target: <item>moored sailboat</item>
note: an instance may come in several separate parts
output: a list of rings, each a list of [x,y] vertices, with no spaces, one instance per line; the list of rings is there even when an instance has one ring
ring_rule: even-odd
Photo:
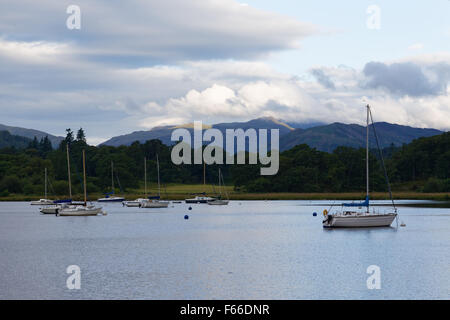
[[[86,180],[85,157],[85,150],[83,150],[83,176],[84,198],[84,204],[75,206],[69,206],[65,208],[61,208],[59,211],[59,216],[94,216],[100,213],[106,216],[106,213],[102,211],[102,207],[97,207],[93,205],[87,205],[87,195]]]
[[[193,193],[190,195],[196,195],[194,196],[196,197],[192,198],[185,199],[185,203],[189,204],[200,203],[208,203],[208,201],[211,201],[217,199],[212,197],[211,197],[206,194],[206,165],[204,162],[203,167],[203,185],[204,191],[201,193]]]
[[[111,162],[111,179],[112,185],[111,183],[112,191],[110,192],[105,194],[105,197],[101,198],[100,198],[96,201],[101,202],[121,202],[125,200],[125,198],[124,197],[120,197],[113,195],[115,194],[114,181],[114,165],[112,160]]]
[[[384,162],[376,133],[369,104],[367,106],[366,139],[366,196],[365,201],[357,203],[343,203],[342,207],[357,207],[361,208],[365,207],[366,211],[342,210],[331,214],[325,209],[323,213],[324,215],[323,226],[325,228],[333,228],[372,227],[389,227],[397,216],[397,210],[393,200],[389,182],[384,164]],[[381,213],[370,213],[369,207],[370,203],[369,190],[369,119],[372,119],[372,126],[377,144],[379,150],[387,184],[391,200],[394,208],[393,212]]]
[[[159,160],[158,155],[156,155],[157,163],[157,167],[158,187],[158,196],[148,197],[148,200],[141,203],[141,208],[167,208],[169,204],[169,201],[165,201],[161,200],[160,176],[159,171]]]
[[[141,207],[143,202],[146,202],[150,199],[144,198],[140,198],[130,201],[124,201],[123,204],[124,206],[131,207]],[[147,176],[146,157],[144,157],[144,194],[146,198],[147,196]]]
[[[70,162],[69,157],[69,147],[67,143],[66,145],[66,154],[67,160],[68,176],[69,198],[70,199],[56,200],[52,202],[54,203],[47,205],[43,206],[43,207],[39,209],[42,214],[58,214],[60,209],[63,208],[68,208],[68,205],[72,204],[71,178]]]
[[[44,185],[44,198],[36,201],[32,201],[31,200],[30,205],[40,205],[53,204],[53,200],[47,199],[47,182],[48,178],[47,177],[47,168],[45,168],[44,173],[45,180]]]
[[[210,200],[206,202],[210,205],[228,205],[229,201],[227,191],[226,193],[226,189],[224,189],[226,196],[227,199],[226,200],[222,199],[222,187],[224,184],[223,177],[221,173],[221,169],[219,167],[219,192],[220,194],[218,198],[216,199]]]

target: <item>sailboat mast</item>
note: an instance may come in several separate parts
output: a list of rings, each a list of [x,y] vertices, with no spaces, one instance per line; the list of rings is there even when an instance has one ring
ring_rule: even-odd
[[[367,112],[366,131],[366,196],[368,199],[369,195],[369,116],[370,108],[368,104],[367,107]],[[369,212],[369,205],[367,205],[367,212]]]
[[[85,151],[84,148],[82,153],[83,157],[83,176],[84,184],[83,182],[84,188],[84,205],[85,207],[87,202],[87,198],[86,181],[86,176],[85,159]]]
[[[111,170],[112,186],[112,190],[114,194],[114,174],[113,165],[113,161],[111,161]]]
[[[147,176],[146,161],[146,157],[144,157],[144,192],[146,198],[147,195]]]
[[[47,199],[47,168],[45,168],[45,187],[44,194],[44,198]]]
[[[206,192],[206,164],[204,161],[203,172],[203,180],[204,192]]]
[[[72,199],[71,180],[71,172],[70,168],[69,151],[68,144],[66,144],[66,149],[67,161],[68,175],[69,193],[69,199]]]
[[[220,197],[222,195],[221,182],[221,170],[219,167],[219,187]]]
[[[158,196],[160,196],[160,181],[159,166],[159,161],[158,154],[156,155],[157,163],[157,168],[158,184]]]

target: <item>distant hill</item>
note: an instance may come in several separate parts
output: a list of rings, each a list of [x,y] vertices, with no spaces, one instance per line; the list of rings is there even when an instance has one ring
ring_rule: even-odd
[[[63,137],[55,136],[42,131],[32,129],[28,129],[19,127],[14,127],[1,124],[0,125],[0,131],[8,131],[10,134],[27,138],[32,139],[36,136],[38,140],[47,136],[52,144],[53,148],[57,148],[62,140],[64,139]]]
[[[322,151],[331,152],[338,146],[346,146],[358,148],[365,146],[366,140],[366,127],[360,125],[354,124],[332,123],[332,124],[314,127],[306,129],[297,129],[285,135],[280,138],[280,148],[282,151],[287,150],[299,144],[306,144],[317,149]],[[386,147],[392,144],[399,146],[405,143],[409,143],[416,138],[434,136],[443,132],[435,129],[424,129],[383,122],[377,122],[375,126],[381,147]],[[370,148],[376,147],[376,142],[374,138],[372,128],[370,128]]]
[[[129,134],[114,137],[102,143],[101,145],[115,146],[126,145],[130,145],[136,141],[143,143],[148,140],[155,139],[159,139],[163,144],[170,145],[176,143],[171,141],[171,132],[177,128],[185,128],[190,131],[192,136],[193,130],[193,124],[184,124],[186,125],[168,126],[162,126],[153,128],[147,131],[136,131]],[[249,122],[240,122],[222,123],[211,125],[211,126],[203,124],[204,129],[211,128],[219,129],[225,136],[226,129],[236,129],[240,128],[246,130],[250,128],[259,129],[280,129],[280,136],[288,133],[294,130],[293,128],[283,122],[270,117],[265,117],[247,121]]]
[[[3,148],[10,147],[14,147],[18,149],[22,149],[27,147],[32,140],[25,137],[15,135],[11,135],[8,131],[0,131],[0,149]]]

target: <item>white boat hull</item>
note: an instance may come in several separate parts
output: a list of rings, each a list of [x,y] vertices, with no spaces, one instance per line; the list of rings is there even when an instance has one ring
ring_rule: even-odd
[[[167,201],[149,201],[141,203],[141,208],[167,208],[169,204],[169,202]]]
[[[386,214],[352,214],[346,215],[336,214],[328,215],[323,222],[323,228],[346,228],[369,227],[388,227],[393,222],[397,215],[396,213],[390,213]]]
[[[228,205],[229,201],[230,200],[220,200],[216,199],[218,200],[207,201],[208,205]]]
[[[61,209],[59,212],[59,216],[95,216],[102,212],[102,208],[100,207],[86,207],[82,206],[84,207],[77,207],[73,208]]]
[[[124,202],[124,205],[127,207],[139,207],[141,206],[141,202],[135,201],[126,201],[128,202]]]
[[[40,212],[43,214],[52,214],[54,215],[59,213],[59,210],[61,210],[61,206],[56,205],[54,206],[47,206],[40,208]]]
[[[37,201],[32,201],[31,200],[30,205],[49,205],[54,204],[53,200],[45,199],[41,199]]]

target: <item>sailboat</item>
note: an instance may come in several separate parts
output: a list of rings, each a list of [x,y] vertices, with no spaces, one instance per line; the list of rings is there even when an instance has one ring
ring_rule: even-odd
[[[106,193],[104,198],[100,198],[96,201],[101,202],[121,202],[125,200],[125,198],[116,196],[114,196],[114,168],[113,161],[111,161],[111,175],[112,183],[111,188],[112,186],[112,191],[108,193]]]
[[[75,206],[69,206],[65,208],[61,208],[59,211],[59,216],[94,216],[100,213],[106,216],[106,213],[102,211],[102,207],[97,207],[93,205],[87,205],[87,197],[86,180],[85,157],[85,151],[83,148],[83,174],[84,200],[84,204]]]
[[[158,196],[148,197],[148,200],[141,203],[141,208],[167,208],[169,204],[169,201],[166,201],[160,200],[161,191],[160,188],[160,181],[159,164],[159,160],[158,155],[156,155],[157,161],[157,166],[158,186]]]
[[[70,162],[69,157],[69,153],[68,144],[66,144],[67,165],[68,169],[68,179],[69,195],[69,199],[57,200],[53,201],[53,204],[43,206],[40,210],[41,213],[46,214],[58,214],[60,209],[62,208],[66,208],[69,206],[68,205],[72,204],[71,180]]]
[[[44,175],[45,179],[44,186],[44,198],[37,201],[32,201],[31,200],[30,205],[40,205],[53,204],[53,200],[47,199],[47,168],[45,168]]]
[[[208,196],[207,197],[206,190],[206,165],[204,162],[203,171],[203,180],[204,192],[200,193],[195,193],[191,194],[196,196],[193,198],[191,198],[185,199],[185,203],[206,203],[209,201],[215,200],[216,199]]]
[[[229,202],[228,195],[225,188],[224,187],[225,194],[227,198],[226,200],[222,199],[222,187],[224,184],[223,177],[221,173],[221,169],[219,167],[219,191],[220,193],[219,198],[207,201],[208,205],[228,205]]]
[[[342,210],[331,214],[326,210],[322,213],[324,214],[323,227],[326,228],[337,228],[342,227],[346,228],[357,227],[386,227],[391,225],[391,224],[397,216],[397,210],[393,200],[389,182],[384,164],[384,162],[375,129],[370,107],[371,106],[367,105],[366,142],[366,196],[364,202],[354,203],[343,203],[341,207],[366,207],[365,211]],[[390,196],[394,210],[393,212],[381,213],[370,213],[369,206],[369,127],[369,117],[372,121],[372,126],[380,154],[383,167]]]
[[[141,207],[143,202],[146,202],[150,199],[144,198],[139,198],[133,201],[124,201],[123,204],[124,205],[128,207]],[[146,161],[146,157],[144,157],[144,194],[147,198],[147,176]]]

